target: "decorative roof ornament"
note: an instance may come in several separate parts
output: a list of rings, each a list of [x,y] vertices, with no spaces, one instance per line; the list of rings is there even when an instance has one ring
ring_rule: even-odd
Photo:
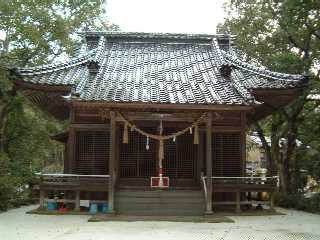
[[[88,64],[86,64],[90,74],[96,74],[99,70],[100,66],[97,61],[91,60],[86,63]]]
[[[229,64],[225,64],[221,65],[220,69],[219,69],[222,75],[225,79],[230,80],[231,72],[232,72],[232,68],[233,66]]]

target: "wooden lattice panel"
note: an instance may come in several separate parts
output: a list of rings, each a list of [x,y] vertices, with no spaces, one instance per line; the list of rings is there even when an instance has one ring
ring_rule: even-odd
[[[197,145],[193,145],[193,134],[187,133],[178,137],[177,137],[175,143],[173,140],[169,140],[165,141],[165,158],[163,163],[164,171],[164,175],[173,178],[184,178],[189,179],[195,177],[197,154],[197,149],[198,151]],[[176,131],[179,129],[171,129],[171,133]]]
[[[93,131],[80,131],[76,133],[76,168],[78,174],[108,174],[109,152],[109,140],[110,142],[109,132]]]
[[[158,175],[157,168],[158,170],[158,142],[149,138],[149,150],[146,149],[146,137],[138,133],[129,131],[129,143],[125,144],[121,143],[120,155],[120,177],[126,178],[131,177],[149,177]],[[165,157],[163,164],[164,176],[168,176],[171,178],[194,178],[196,169],[197,149],[197,145],[193,145],[193,135],[187,134],[178,137],[174,143],[172,140],[166,140],[164,148],[165,152]],[[177,129],[165,129],[165,134],[177,131]],[[156,131],[154,128],[145,128],[144,130],[151,133]],[[121,133],[121,141],[122,143],[122,131]]]
[[[146,149],[146,141],[147,141],[146,137],[134,131],[128,131],[129,141],[126,145],[122,143],[122,130],[120,136],[121,143],[120,148],[120,177],[128,178],[133,177],[133,178],[146,177],[156,176],[156,168],[157,146],[157,141],[149,139],[149,150]],[[151,133],[153,129],[148,129],[144,130]]]
[[[213,162],[213,176],[231,176],[233,177],[241,175],[241,137],[240,133],[214,133],[213,136],[212,146]]]

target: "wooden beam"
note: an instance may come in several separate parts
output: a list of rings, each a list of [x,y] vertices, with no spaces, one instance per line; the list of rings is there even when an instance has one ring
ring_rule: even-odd
[[[213,125],[212,130],[213,133],[222,132],[229,132],[227,133],[232,132],[230,133],[235,132],[240,132],[242,131],[242,127],[240,126],[217,126]],[[199,130],[202,131],[206,131],[206,128],[200,127]]]
[[[269,194],[269,198],[270,204],[269,202],[270,207],[270,211],[271,209],[273,212],[274,208],[274,199],[275,195],[273,191],[272,190]]]
[[[240,191],[237,191],[236,194],[236,213],[240,213],[241,211],[241,195]]]
[[[122,102],[117,102],[95,101],[87,101],[73,100],[71,103],[74,107],[81,106],[87,105],[85,106],[100,107],[108,108],[129,109],[143,109],[166,110],[197,110],[201,111],[205,110],[216,111],[220,110],[227,111],[237,111],[235,110],[244,111],[253,111],[253,106],[255,105],[249,106],[243,105],[211,104],[173,104],[165,103],[167,104],[155,103],[146,103],[126,102],[128,103]]]
[[[212,214],[212,170],[213,172],[212,165],[212,114],[210,113],[209,112],[208,117],[206,123],[206,167],[207,187],[207,193],[206,212],[204,213],[208,214]]]
[[[201,175],[201,171],[203,175],[204,174],[204,170],[203,166],[204,160],[204,136],[203,132],[200,132],[199,130],[199,144],[197,146],[197,175],[196,173],[197,179],[198,181],[202,179],[200,179]],[[201,182],[200,183],[201,185]]]
[[[245,176],[246,172],[246,114],[247,113],[243,112],[241,114],[241,133],[240,137],[241,155],[241,176]]]
[[[261,95],[270,96],[288,95],[293,95],[301,93],[304,89],[303,87],[299,87],[295,88],[287,88],[281,89],[267,88],[253,89],[253,94],[261,96]]]
[[[75,211],[80,211],[80,191],[75,191]]]
[[[40,187],[40,200],[39,205],[40,203],[40,209],[44,209],[45,207],[45,190]]]
[[[84,124],[79,123],[76,123],[69,125],[76,128],[79,130],[101,130],[101,129],[105,130],[109,130],[110,128],[109,124],[104,123],[102,124],[98,124],[92,123],[94,124],[86,123],[82,123]]]
[[[116,138],[116,120],[115,122],[116,115],[114,111],[110,111],[110,148],[109,167],[109,173],[110,177],[109,181],[108,198],[108,212],[110,213],[114,213],[114,176],[116,157],[116,143],[117,145]]]

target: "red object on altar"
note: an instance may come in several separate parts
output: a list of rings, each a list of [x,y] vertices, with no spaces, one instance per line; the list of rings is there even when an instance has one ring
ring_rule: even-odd
[[[169,177],[151,177],[151,187],[154,188],[169,188]]]

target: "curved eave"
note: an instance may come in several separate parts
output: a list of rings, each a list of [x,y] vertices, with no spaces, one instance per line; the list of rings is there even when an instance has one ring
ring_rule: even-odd
[[[41,65],[37,67],[21,68],[17,68],[16,70],[19,75],[23,77],[31,76],[49,73],[72,68],[80,65],[85,64],[89,61],[94,57],[96,53],[98,48],[95,48],[84,55],[77,57],[72,58],[68,61],[63,63],[51,64],[45,65]]]
[[[304,86],[301,86],[297,87],[280,88],[274,89],[276,88],[252,88],[250,92],[256,96],[263,95],[278,95],[276,94],[285,95],[290,95],[297,94],[301,93],[304,89]]]
[[[259,106],[255,106],[255,110],[254,117],[257,121],[269,115],[280,108],[285,106],[301,94],[304,88],[302,87],[296,87],[298,88],[276,89],[265,88],[257,89],[252,89],[252,93],[257,100],[262,102],[264,103]]]
[[[202,111],[206,110],[208,111],[213,110],[223,110],[227,111],[231,110],[232,111],[236,110],[243,111],[252,111],[257,104],[249,105],[224,104],[191,104],[185,103],[187,104],[177,103],[178,104],[172,103],[161,103],[139,102],[118,102],[96,101],[91,101],[77,100],[73,99],[69,101],[71,105],[77,107],[85,106],[100,107],[106,108],[137,109],[143,109],[166,110],[179,110],[183,111],[194,110]]]
[[[16,86],[21,89],[27,89],[40,91],[51,92],[55,92],[68,93],[71,91],[72,85],[57,85],[41,84],[37,84],[15,79],[14,81],[13,81]]]
[[[56,86],[44,84],[42,85],[30,83],[15,79],[13,82],[16,88],[27,98],[34,104],[38,106],[42,110],[48,113],[57,119],[61,120],[65,120],[69,118],[70,108],[68,102],[65,101],[62,96],[67,94],[71,91],[71,86],[61,85],[54,85]]]
[[[242,61],[242,60],[235,56],[223,50],[221,50],[223,56],[227,62],[228,63],[233,65],[236,67],[241,69],[255,74],[259,76],[268,78],[277,81],[287,81],[288,83],[297,84],[296,86],[297,86],[301,83],[302,83],[305,78],[305,76],[296,74],[289,74],[271,71],[267,69],[256,66]]]

